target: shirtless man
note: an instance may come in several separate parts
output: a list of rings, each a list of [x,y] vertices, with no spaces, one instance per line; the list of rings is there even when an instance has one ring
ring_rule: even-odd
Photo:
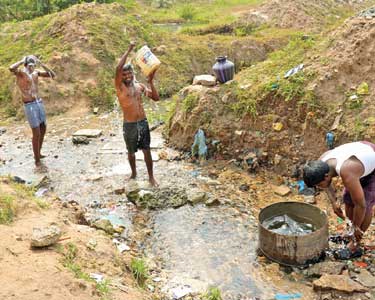
[[[44,106],[42,100],[38,95],[38,77],[48,77],[53,78],[55,77],[55,73],[42,63],[40,62],[38,58],[33,55],[29,55],[9,67],[9,69],[16,77],[16,82],[22,94],[22,100],[24,104],[24,110],[30,126],[32,130],[32,145],[36,167],[41,165],[40,159],[44,157],[41,153],[41,150],[46,130],[46,116]],[[38,62],[45,71],[36,70],[35,67]],[[19,69],[19,68],[23,64],[25,68]]]
[[[149,177],[149,181],[152,186],[158,186],[153,174],[153,163],[150,148],[150,132],[148,124],[142,102],[142,96],[143,94],[155,101],[159,101],[159,96],[157,91],[154,86],[153,82],[155,71],[151,73],[148,77],[149,88],[135,80],[134,76],[133,67],[129,64],[125,64],[129,54],[133,49],[136,44],[132,41],[128,49],[121,58],[117,66],[116,71],[115,84],[117,96],[123,112],[123,133],[128,152],[128,158],[132,173],[130,179],[135,178],[137,174],[136,169],[136,164],[135,153],[140,148],[143,152],[145,161]]]
[[[320,188],[325,189],[335,212],[340,218],[346,219],[337,200],[335,191],[331,185],[332,178],[337,176],[341,178],[345,188],[343,199],[345,206],[345,214],[351,221],[354,227],[354,234],[355,240],[350,242],[347,248],[341,249],[335,253],[336,258],[343,259],[349,259],[354,257],[361,256],[362,252],[359,245],[364,233],[370,226],[373,214],[372,209],[375,203],[375,144],[367,142],[354,142],[345,144],[326,152],[316,161],[310,161],[304,166],[303,173],[305,183],[309,186],[316,186]]]

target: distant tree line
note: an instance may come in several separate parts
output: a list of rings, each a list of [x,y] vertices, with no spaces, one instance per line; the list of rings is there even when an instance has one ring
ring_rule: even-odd
[[[62,10],[71,6],[75,4],[88,2],[107,3],[115,2],[115,0],[0,0],[0,22],[15,21],[30,19],[48,14],[54,12]]]

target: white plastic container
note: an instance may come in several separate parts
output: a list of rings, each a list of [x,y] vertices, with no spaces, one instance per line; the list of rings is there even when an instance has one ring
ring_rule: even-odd
[[[155,70],[159,67],[161,63],[159,60],[151,51],[147,46],[142,46],[144,47],[140,48],[136,54],[135,59],[136,64],[139,66],[142,72],[145,76],[148,76],[151,72]]]

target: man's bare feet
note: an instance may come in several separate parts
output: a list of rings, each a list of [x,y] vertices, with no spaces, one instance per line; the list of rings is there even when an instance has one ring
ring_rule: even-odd
[[[40,154],[40,158],[42,159],[46,157],[46,155]]]
[[[129,176],[128,180],[131,180],[136,178],[137,174],[135,173],[136,174],[131,174],[131,176]]]
[[[153,178],[150,178],[149,180],[150,184],[154,187],[158,187],[159,185],[157,181]]]

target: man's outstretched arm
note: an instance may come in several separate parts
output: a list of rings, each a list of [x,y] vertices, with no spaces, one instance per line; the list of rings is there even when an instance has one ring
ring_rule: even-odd
[[[121,86],[122,76],[122,69],[126,62],[130,52],[132,51],[135,46],[135,42],[132,41],[129,46],[128,50],[124,53],[119,62],[116,68],[116,73],[115,82],[116,88],[119,88]]]

